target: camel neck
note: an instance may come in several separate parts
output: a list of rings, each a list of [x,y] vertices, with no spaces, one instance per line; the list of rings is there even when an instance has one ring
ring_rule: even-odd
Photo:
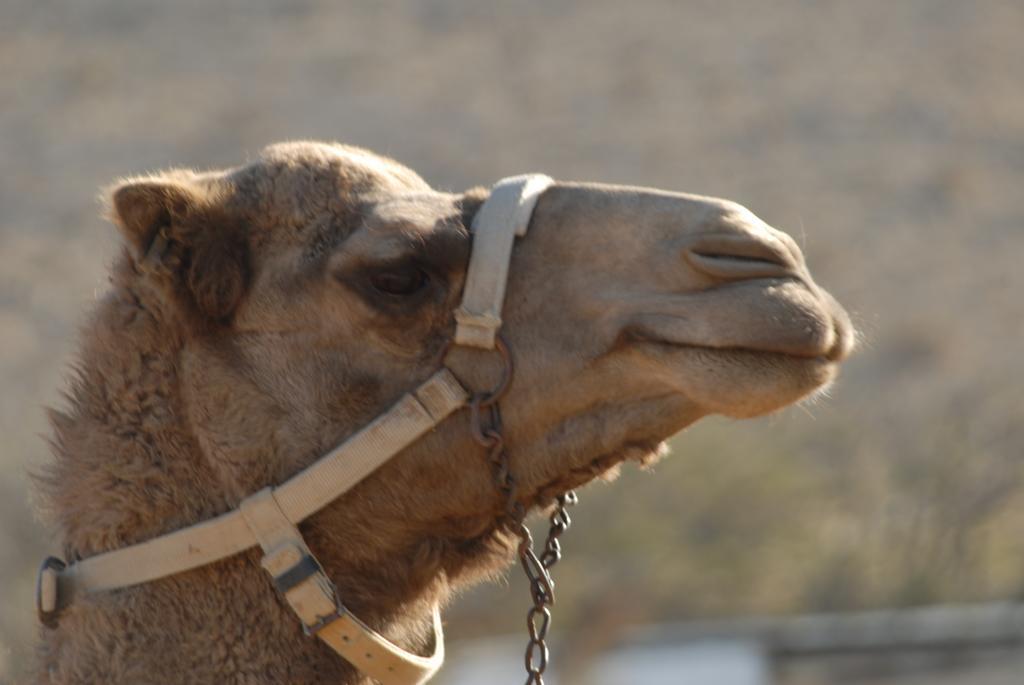
[[[55,458],[42,485],[46,508],[53,514],[64,548],[72,558],[86,556],[138,542],[213,515],[226,505],[217,477],[203,457],[185,419],[181,401],[177,358],[185,340],[175,328],[164,325],[166,313],[128,289],[116,288],[99,303],[82,332],[75,377],[65,410],[51,412]]]
[[[82,335],[77,377],[64,412],[54,412],[56,458],[43,483],[49,509],[53,512],[69,560],[129,545],[208,518],[234,506],[233,493],[196,436],[182,390],[182,353],[189,341],[174,324],[174,313],[163,309],[160,302],[126,288],[116,288],[98,306]],[[159,674],[168,682],[230,682],[363,682],[359,673],[317,641],[304,635],[293,613],[282,603],[259,564],[259,551],[255,549],[215,564],[127,589],[81,598],[62,616],[58,629],[47,635],[48,658],[71,670],[87,667],[112,682],[140,680],[129,673],[112,673],[110,664],[132,664],[140,673]],[[356,615],[397,644],[421,653],[429,651],[430,605],[445,593],[438,566],[428,573],[416,561],[424,548],[407,543],[408,552],[383,563],[378,532],[364,530],[343,511],[333,511],[326,521],[311,520],[305,529],[344,602]],[[350,531],[341,547],[331,527],[340,526]],[[75,664],[63,663],[59,654],[74,654]],[[132,656],[127,660],[110,658],[117,651]]]

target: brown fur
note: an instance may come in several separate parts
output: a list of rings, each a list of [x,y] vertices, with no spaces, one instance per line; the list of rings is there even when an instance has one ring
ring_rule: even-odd
[[[205,174],[182,171],[122,182],[112,193],[112,214],[128,245],[113,267],[110,290],[86,322],[66,411],[52,413],[56,459],[39,481],[46,506],[72,561],[150,538],[226,511],[263,486],[279,483],[349,435],[436,369],[439,352],[450,337],[469,252],[468,222],[487,193],[438,194],[407,168],[357,148],[309,143],[274,145],[247,167]],[[503,406],[512,465],[524,504],[539,506],[566,488],[587,482],[629,458],[650,459],[660,441],[709,412],[756,415],[794,401],[828,382],[849,350],[852,332],[842,310],[811,281],[794,244],[733,204],[641,190],[565,184],[552,188],[541,198],[528,237],[515,249],[506,310],[506,332],[518,360],[517,377]],[[510,543],[495,525],[501,509],[485,459],[470,438],[465,412],[454,416],[301,527],[350,609],[386,636],[413,649],[425,649],[429,605],[447,599],[452,588],[492,575],[507,564]],[[268,583],[253,551],[201,569],[128,589],[75,599],[55,631],[44,630],[39,681],[45,683],[181,683],[360,682],[360,676],[333,653],[307,637]],[[748,282],[686,265],[688,239],[711,230],[784,247],[786,276],[774,282]],[[449,365],[472,388],[493,384],[496,359],[484,353],[456,349]],[[387,295],[374,286],[383,274],[405,273],[424,271],[427,285],[410,296]],[[743,328],[742,319],[766,308],[775,318],[756,333]]]

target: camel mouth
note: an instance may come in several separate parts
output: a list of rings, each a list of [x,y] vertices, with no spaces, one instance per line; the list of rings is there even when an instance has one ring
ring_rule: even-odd
[[[838,351],[812,355],[742,347],[714,347],[654,339],[636,343],[636,349],[660,368],[661,381],[698,406],[707,414],[719,414],[735,418],[749,418],[769,414],[824,391],[838,378],[840,363],[835,357]]]
[[[671,351],[690,352],[719,355],[737,358],[749,358],[754,357],[826,367],[838,366],[845,356],[843,348],[838,342],[825,352],[817,353],[798,350],[786,351],[736,345],[737,346],[723,345],[719,346],[695,344],[670,340],[644,332],[637,332],[630,335],[631,340],[636,344],[654,346]]]
[[[801,279],[758,278],[702,291],[661,299],[646,311],[633,317],[623,334],[626,340],[680,349],[700,350],[705,352],[757,354],[767,358],[780,357],[820,364],[836,364],[845,360],[851,353],[855,342],[855,333],[848,315],[829,294],[808,281]]]
[[[665,351],[688,352],[736,357],[756,357],[828,367],[837,366],[849,355],[852,342],[847,340],[846,334],[837,330],[833,335],[833,340],[825,350],[797,347],[781,348],[769,345],[762,346],[738,344],[705,344],[691,342],[662,334],[644,327],[633,327],[623,332],[623,337],[627,344],[660,348]]]

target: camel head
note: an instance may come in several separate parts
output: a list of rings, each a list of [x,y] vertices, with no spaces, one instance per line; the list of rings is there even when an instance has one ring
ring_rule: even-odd
[[[263,486],[279,483],[349,435],[438,368],[452,334],[473,238],[467,228],[488,192],[479,188],[462,194],[435,191],[408,168],[363,150],[338,145],[295,143],[269,147],[251,164],[223,172],[177,172],[126,181],[113,190],[112,212],[130,247],[120,278],[146,308],[165,321],[167,339],[178,339],[177,367],[181,411],[228,506]],[[853,331],[844,309],[812,280],[797,243],[734,202],[652,189],[558,182],[540,196],[527,235],[514,246],[502,330],[517,370],[503,402],[504,430],[520,498],[526,506],[544,505],[555,494],[597,477],[626,459],[648,460],[665,439],[707,414],[753,417],[798,401],[829,384],[852,347]],[[354,548],[367,564],[385,558],[426,559],[453,579],[478,563],[501,507],[483,451],[471,439],[464,411],[409,448],[313,520],[313,539],[351,563]],[[495,354],[455,347],[444,360],[469,389],[492,388],[501,367]]]

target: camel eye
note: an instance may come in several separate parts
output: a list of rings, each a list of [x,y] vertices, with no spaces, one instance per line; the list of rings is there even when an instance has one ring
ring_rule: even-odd
[[[427,274],[420,268],[413,266],[394,268],[376,273],[371,276],[371,283],[376,290],[385,294],[396,296],[408,296],[417,293],[427,285],[429,279]]]

